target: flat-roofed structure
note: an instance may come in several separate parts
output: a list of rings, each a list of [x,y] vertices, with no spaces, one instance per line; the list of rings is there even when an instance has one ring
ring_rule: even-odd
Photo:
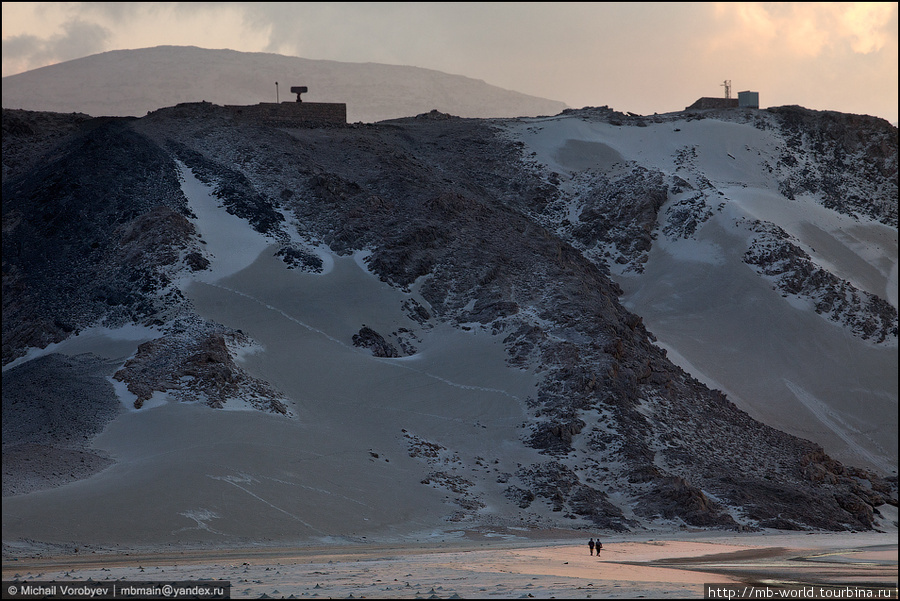
[[[738,105],[742,108],[759,108],[759,93],[754,91],[743,91],[738,93]]]
[[[225,105],[236,119],[258,122],[262,124],[279,127],[292,127],[333,124],[343,125],[347,123],[347,112],[345,103],[303,102],[300,95],[308,92],[307,86],[292,86],[290,92],[297,95],[296,101],[275,103],[260,103],[256,105]]]
[[[691,105],[685,108],[686,110],[718,109],[723,108],[738,108],[738,99],[731,98],[711,97],[701,97]]]
[[[315,124],[338,124],[343,125],[347,123],[346,103],[281,102],[283,103],[263,103],[243,106],[235,105],[226,105],[235,118],[258,121],[267,125],[288,127]]]

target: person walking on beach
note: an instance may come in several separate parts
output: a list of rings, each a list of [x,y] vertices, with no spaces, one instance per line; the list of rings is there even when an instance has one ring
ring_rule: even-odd
[[[595,545],[593,538],[591,538],[588,544],[590,552],[590,555],[593,556],[594,549]],[[599,556],[599,551],[598,554]]]
[[[600,554],[600,550],[601,550],[603,546],[601,542],[600,542],[598,537],[598,539],[595,544],[596,552],[596,554],[599,558]]]

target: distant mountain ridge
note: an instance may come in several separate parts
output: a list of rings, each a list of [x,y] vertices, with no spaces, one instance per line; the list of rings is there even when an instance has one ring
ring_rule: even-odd
[[[37,69],[3,78],[3,107],[58,112],[81,112],[96,116],[142,116],[151,111],[184,102],[208,101],[217,104],[252,104],[277,101],[275,82],[279,82],[278,100],[291,101],[290,86],[304,85],[310,89],[303,99],[314,102],[342,102],[347,104],[348,120],[370,122],[417,115],[435,109],[458,116],[479,118],[554,115],[567,108],[563,102],[536,97],[496,87],[479,80],[418,67],[316,60],[265,53],[255,53],[174,46],[160,46],[145,49],[111,51]]]

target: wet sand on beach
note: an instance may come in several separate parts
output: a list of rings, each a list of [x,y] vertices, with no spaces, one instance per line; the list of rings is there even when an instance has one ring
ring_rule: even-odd
[[[190,550],[110,555],[96,554],[42,558],[4,558],[3,580],[134,580],[141,581],[219,579],[232,582],[232,597],[286,597],[451,598],[522,598],[650,597],[665,598],[702,597],[704,583],[731,584],[879,584],[897,586],[897,555],[896,534],[838,534],[750,536],[706,535],[693,539],[606,541],[599,556],[589,555],[586,542],[569,537],[564,540],[457,540],[440,543],[326,545],[312,547]]]

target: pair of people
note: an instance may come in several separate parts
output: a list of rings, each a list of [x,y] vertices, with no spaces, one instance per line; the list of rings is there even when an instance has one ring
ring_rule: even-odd
[[[602,544],[599,539],[595,542],[593,538],[591,538],[588,544],[590,550],[590,554],[593,555],[596,548],[598,558],[602,548]]]

